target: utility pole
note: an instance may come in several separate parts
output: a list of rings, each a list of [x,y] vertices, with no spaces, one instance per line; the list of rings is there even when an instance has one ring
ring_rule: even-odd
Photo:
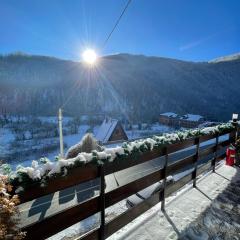
[[[60,158],[64,158],[63,142],[63,138],[62,123],[62,110],[63,109],[59,108],[58,118],[59,126],[59,133],[60,149]]]

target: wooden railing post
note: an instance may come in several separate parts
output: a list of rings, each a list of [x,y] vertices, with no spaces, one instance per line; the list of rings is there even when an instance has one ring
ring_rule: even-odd
[[[161,203],[161,210],[164,211],[165,209],[165,195],[166,181],[167,175],[168,159],[168,151],[166,146],[164,150],[165,156],[165,161],[163,171],[163,187],[161,192],[161,196],[160,194],[162,202]]]
[[[236,136],[236,129],[234,129],[231,133],[230,131],[229,138],[230,143],[231,143],[235,142]]]
[[[192,174],[193,183],[193,187],[196,187],[196,182],[197,172],[197,168],[199,155],[199,151],[200,141],[198,136],[195,140],[196,148],[196,153],[194,159],[194,170]]]
[[[214,156],[212,160],[212,171],[215,172],[215,166],[217,157],[217,153],[219,140],[219,134],[217,134],[216,138],[216,142]]]
[[[100,226],[100,234],[99,238],[100,240],[104,240],[105,238],[105,176],[104,165],[100,165],[99,167],[100,177],[100,221],[101,219]]]

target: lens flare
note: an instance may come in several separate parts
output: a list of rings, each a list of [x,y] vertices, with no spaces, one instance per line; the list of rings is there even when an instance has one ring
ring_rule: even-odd
[[[82,57],[84,61],[85,62],[90,65],[94,65],[95,64],[97,59],[97,55],[95,51],[92,49],[86,49],[83,53]]]

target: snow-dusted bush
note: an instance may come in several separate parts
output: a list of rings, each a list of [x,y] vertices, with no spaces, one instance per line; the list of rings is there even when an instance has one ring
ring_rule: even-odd
[[[69,149],[66,154],[66,159],[72,158],[76,157],[79,153],[83,152],[90,153],[94,150],[100,151],[103,150],[101,146],[99,145],[97,141],[93,136],[92,134],[88,133],[86,134],[85,134],[80,142],[73,146],[69,148]]]
[[[16,206],[19,202],[17,195],[11,196],[7,193],[10,192],[12,187],[9,184],[6,176],[0,175],[0,240],[12,239],[19,240],[23,239],[25,235],[25,233],[21,232],[18,226],[19,221],[18,216],[18,210]]]

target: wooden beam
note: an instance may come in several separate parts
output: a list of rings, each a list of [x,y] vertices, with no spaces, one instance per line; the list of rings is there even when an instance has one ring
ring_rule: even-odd
[[[205,150],[200,150],[199,153],[199,158],[202,158],[209,155],[210,154],[214,153],[216,149],[216,146],[212,146],[208,148],[203,149]]]
[[[185,167],[194,163],[194,159],[195,155],[196,154],[191,155],[185,158],[181,159],[174,163],[168,166],[167,171],[167,176],[172,175],[180,170]]]
[[[163,169],[156,171],[141,178],[127,184],[116,189],[106,193],[105,198],[106,203],[106,207],[108,207],[124,199],[141,190],[142,190],[163,179]]]
[[[40,197],[53,193],[84,182],[92,180],[98,177],[98,170],[96,166],[89,165],[89,166],[73,168],[69,170],[67,176],[62,176],[54,178],[54,177],[49,180],[46,186],[42,187],[41,187],[39,183],[34,184],[30,186],[24,191],[19,193],[19,197],[20,203],[22,203],[33,200]]]
[[[45,239],[59,232],[88,217],[96,213],[100,210],[99,201],[99,197],[96,197],[77,205],[69,209],[61,211],[54,215],[43,219],[43,220],[35,223],[29,226],[24,227],[22,230],[27,232],[26,238],[23,239],[30,240],[40,240]]]

